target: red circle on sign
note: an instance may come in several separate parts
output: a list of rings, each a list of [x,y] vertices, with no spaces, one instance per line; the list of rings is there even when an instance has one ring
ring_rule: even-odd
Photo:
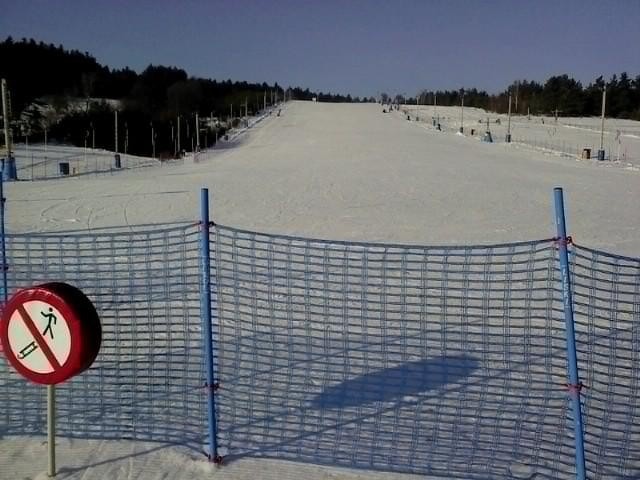
[[[89,367],[95,359],[99,351],[101,340],[101,329],[98,315],[90,301],[79,289],[64,283],[50,283],[18,291],[5,305],[0,326],[0,340],[8,361],[22,376],[36,383],[49,385],[61,383]],[[68,329],[70,347],[67,357],[61,365],[43,335],[36,327],[24,305],[31,301],[43,302],[56,309],[63,317],[56,321],[64,321]],[[22,320],[33,338],[33,350],[39,348],[45,356],[53,371],[49,373],[43,373],[32,370],[14,354],[18,345],[11,345],[9,330],[12,317],[14,322]],[[14,316],[17,312],[18,319]]]

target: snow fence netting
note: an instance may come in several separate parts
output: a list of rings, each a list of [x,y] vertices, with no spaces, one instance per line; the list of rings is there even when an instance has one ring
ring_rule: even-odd
[[[206,422],[203,406],[206,399],[202,386],[203,361],[200,322],[198,248],[198,227],[192,225],[111,233],[101,232],[50,234],[7,235],[8,290],[10,294],[20,288],[52,281],[63,281],[77,286],[92,300],[99,314],[103,329],[101,351],[93,366],[79,376],[56,387],[57,403],[57,434],[64,436],[88,438],[157,440],[191,445],[199,449],[205,436]],[[40,434],[46,432],[46,388],[28,382],[15,374],[2,355],[0,366],[0,434]]]
[[[246,455],[270,457],[357,468],[472,478],[574,478],[573,428],[566,386],[566,348],[556,244],[550,239],[501,245],[431,247],[317,240],[256,233],[218,225],[211,229],[211,258],[217,418],[219,448],[229,461]],[[141,439],[185,444],[201,450],[206,442],[206,401],[200,320],[198,229],[196,225],[119,232],[13,235],[7,236],[9,290],[53,280],[76,284],[95,302],[104,327],[102,351],[92,369],[58,388],[58,434],[82,438]],[[637,415],[640,297],[640,261],[571,245],[578,356],[583,389],[586,454],[589,478],[636,478],[640,462],[640,428]],[[45,389],[20,379],[0,357],[0,434],[43,434],[46,428]]]

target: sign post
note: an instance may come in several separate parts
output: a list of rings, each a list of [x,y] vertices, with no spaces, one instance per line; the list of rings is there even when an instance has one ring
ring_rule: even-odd
[[[53,478],[56,474],[55,457],[55,413],[56,409],[55,402],[55,385],[47,385],[47,432],[48,454],[48,462],[47,475]]]
[[[79,289],[64,283],[49,283],[21,290],[14,294],[5,305],[0,324],[0,341],[8,361],[18,373],[32,382],[47,385],[47,419],[48,461],[47,474],[52,477],[56,475],[55,454],[55,385],[63,382],[89,368],[96,358],[100,348],[102,333],[98,315],[92,303]]]

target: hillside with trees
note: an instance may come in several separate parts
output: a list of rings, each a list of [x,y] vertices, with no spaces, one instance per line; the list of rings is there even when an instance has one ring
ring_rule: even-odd
[[[242,116],[254,114],[284,98],[310,100],[315,97],[322,101],[341,102],[361,101],[357,98],[321,92],[315,92],[297,87],[284,90],[279,84],[255,83],[227,80],[221,81],[191,77],[181,68],[151,65],[139,74],[128,68],[114,69],[102,65],[88,53],[25,39],[16,42],[10,37],[0,44],[0,77],[7,79],[11,93],[14,137],[18,139],[27,135],[31,141],[43,141],[45,128],[50,140],[82,146],[88,139],[88,144],[97,148],[114,149],[114,110],[117,106],[122,134],[119,139],[119,151],[150,156],[154,147],[151,141],[151,131],[153,130],[155,149],[158,156],[171,157],[177,154],[178,117],[181,123],[180,136],[181,149],[191,150],[194,137],[195,115],[202,117],[201,146],[209,146],[229,128],[239,123]]]
[[[178,142],[182,149],[190,150],[193,144],[196,113],[202,118],[201,146],[210,146],[231,127],[239,124],[243,115],[252,115],[284,98],[328,102],[373,102],[377,99],[310,91],[297,87],[285,89],[277,84],[258,83],[190,77],[185,70],[172,66],[150,65],[139,74],[129,68],[115,69],[102,65],[88,53],[25,39],[16,42],[9,36],[0,46],[0,77],[7,79],[11,93],[14,137],[42,141],[46,132],[50,140],[114,150],[114,109],[119,111],[119,151],[149,156],[154,149],[158,156],[168,158],[178,155]],[[600,114],[602,91],[606,84],[607,94],[607,116],[640,120],[640,74],[633,79],[625,72],[606,80],[600,76],[585,87],[567,75],[553,76],[543,83],[521,80],[512,83],[502,93],[492,94],[473,88],[440,91],[424,90],[411,99],[382,93],[377,100],[384,102],[432,104],[435,96],[438,104],[446,106],[459,105],[464,94],[464,105],[501,113],[507,112],[509,92],[513,99],[512,111],[517,114],[553,114],[557,111],[560,116],[596,116]]]
[[[438,105],[449,106],[460,105],[462,94],[466,106],[481,108],[498,113],[506,113],[508,109],[508,96],[512,94],[512,112],[518,114],[552,115],[557,112],[561,116],[599,116],[601,112],[602,93],[606,84],[607,96],[606,117],[640,120],[640,74],[632,80],[625,71],[618,75],[614,74],[607,82],[600,76],[584,88],[581,83],[566,75],[552,76],[544,84],[533,81],[519,80],[514,82],[501,93],[494,95],[476,89],[436,91],[423,90],[417,98],[406,99],[410,103],[416,102],[432,104],[435,95]],[[394,100],[402,104],[405,99],[399,95]]]

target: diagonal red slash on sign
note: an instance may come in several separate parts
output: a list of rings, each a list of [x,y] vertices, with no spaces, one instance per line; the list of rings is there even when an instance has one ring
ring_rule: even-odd
[[[38,345],[42,350],[45,356],[54,370],[55,371],[59,370],[61,366],[45,340],[38,330],[35,324],[25,309],[23,305],[19,305],[17,309],[24,323],[27,327]]]

